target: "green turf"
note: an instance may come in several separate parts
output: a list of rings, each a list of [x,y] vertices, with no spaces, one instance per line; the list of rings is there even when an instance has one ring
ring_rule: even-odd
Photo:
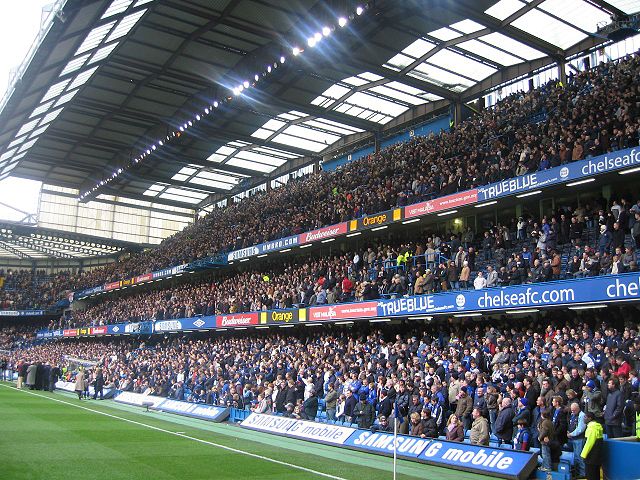
[[[143,413],[141,409],[111,402],[80,401],[63,393],[36,392],[32,394],[18,391],[1,382],[0,390],[0,479],[22,480],[151,479],[238,479],[242,478],[323,479],[322,473],[349,480],[374,479],[391,479],[392,462],[389,458],[244,430],[234,425],[219,424],[163,413]],[[404,461],[398,461],[398,479],[479,480],[488,477]],[[230,451],[209,444],[198,442],[195,438],[266,457],[291,465],[280,464]],[[120,417],[114,418],[77,407],[79,406]],[[316,471],[312,472],[295,469],[292,464]],[[168,432],[179,432],[190,437],[172,435]],[[121,419],[127,419],[144,425],[127,422]]]

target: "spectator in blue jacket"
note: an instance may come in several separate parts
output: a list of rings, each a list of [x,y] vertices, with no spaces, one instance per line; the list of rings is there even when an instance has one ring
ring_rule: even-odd
[[[618,386],[618,382],[616,378],[611,378],[608,382],[608,393],[606,398],[606,402],[604,414],[605,430],[608,438],[618,438],[622,436],[622,415],[624,403],[620,390]]]

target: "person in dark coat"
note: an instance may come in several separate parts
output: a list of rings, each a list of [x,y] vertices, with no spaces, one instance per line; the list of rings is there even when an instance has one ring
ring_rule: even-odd
[[[385,418],[389,418],[391,415],[393,407],[393,403],[387,394],[387,392],[383,389],[380,395],[380,402],[379,406],[378,411],[380,417],[384,416]]]
[[[305,400],[303,404],[304,418],[311,421],[315,421],[317,415],[318,405],[318,398],[315,393],[315,388],[311,388],[309,397]]]
[[[355,398],[350,390],[347,390],[345,396],[346,394],[344,413],[347,423],[354,423],[354,410],[357,403]]]
[[[287,386],[286,381],[282,380],[279,387],[276,396],[275,403],[276,413],[284,413],[285,409],[287,390]]]
[[[96,400],[99,392],[100,395],[100,400],[103,400],[103,396],[104,378],[102,370],[99,366],[96,370],[95,382],[93,399]]]
[[[425,409],[421,412],[422,434],[422,438],[438,438],[438,430],[436,422],[434,418],[433,418],[429,409]]]
[[[41,362],[37,362],[36,367],[36,375],[35,388],[38,390],[43,390],[44,380],[45,376],[45,372],[44,367]],[[48,375],[47,378],[48,380]]]
[[[511,402],[511,398],[507,397],[502,400],[502,408],[497,417],[495,427],[495,432],[501,443],[511,443],[513,436],[513,423],[514,411]]]
[[[40,385],[42,390],[48,391],[51,390],[50,387],[50,383],[49,381],[51,373],[51,367],[49,363],[47,361],[42,367],[42,372],[41,383]]]
[[[608,382],[608,392],[605,405],[604,418],[605,427],[608,438],[619,438],[622,434],[622,415],[624,404],[617,379],[611,378]]]
[[[367,394],[360,394],[360,401],[356,405],[353,411],[353,414],[358,425],[358,428],[367,429],[371,428],[375,416],[375,412],[372,405],[367,401]]]

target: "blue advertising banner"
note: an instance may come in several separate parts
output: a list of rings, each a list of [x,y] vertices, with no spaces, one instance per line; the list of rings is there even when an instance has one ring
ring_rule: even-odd
[[[388,300],[378,301],[378,316],[395,316],[437,313],[530,308],[586,303],[607,302],[638,299],[640,292],[640,275],[636,273],[630,273],[614,276],[602,276],[579,279],[504,287],[497,287],[485,289],[448,292]]]
[[[385,454],[393,454],[394,448],[394,438],[393,434],[382,432],[377,432],[366,430],[360,430],[351,435],[345,442],[344,445],[354,447],[371,452]],[[416,458],[425,450],[432,440],[398,434],[396,442],[397,454],[405,456],[409,456]]]
[[[179,319],[155,321],[154,326],[154,331],[157,332],[178,331],[191,330],[201,330],[216,329],[216,316],[206,316],[202,317],[183,318]]]
[[[0,317],[5,316],[9,317],[28,316],[40,316],[45,315],[45,310],[0,310]]]
[[[484,473],[489,473],[493,476],[512,478],[527,478],[537,465],[537,454],[530,452],[487,447],[463,443],[434,440],[419,456],[419,460],[436,465],[444,465],[463,470],[469,470]]]
[[[528,174],[483,186],[478,188],[478,201],[482,202],[510,195],[523,193],[556,184],[577,180],[599,174],[631,167],[640,166],[640,148],[631,148],[603,155]]]
[[[485,473],[504,478],[522,479],[527,478],[537,466],[537,453],[472,445],[464,443],[444,441],[399,435],[394,442],[394,434],[320,423],[272,415],[251,413],[241,424],[242,427],[260,431],[319,443],[343,446],[353,449],[388,456],[393,454],[395,445],[399,458],[474,472]]]
[[[152,272],[152,278],[157,279],[166,277],[178,274],[183,273],[185,268],[187,264],[176,266]]]
[[[267,253],[285,249],[299,244],[299,236],[296,235],[275,240],[238,250],[232,251],[227,256],[229,262]]]

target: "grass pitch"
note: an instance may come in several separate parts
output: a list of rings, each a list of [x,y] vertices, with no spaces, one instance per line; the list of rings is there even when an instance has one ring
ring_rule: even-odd
[[[158,412],[143,413],[142,409],[123,405],[110,401],[82,401],[63,393],[17,391],[14,387],[2,381],[0,391],[0,480],[98,480],[241,479],[245,478],[363,480],[392,478],[392,459],[384,457],[245,430],[233,425],[219,424]],[[404,461],[398,461],[398,479],[479,480],[489,477]]]

